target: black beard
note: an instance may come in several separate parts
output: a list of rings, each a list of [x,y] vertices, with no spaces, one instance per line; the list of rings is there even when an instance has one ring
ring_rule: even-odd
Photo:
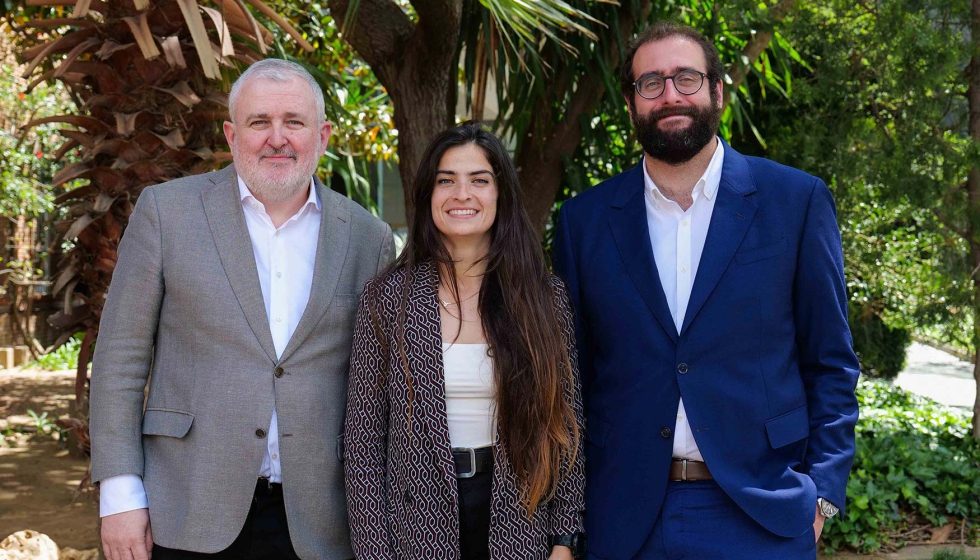
[[[669,107],[641,116],[637,114],[635,106],[631,106],[630,110],[638,140],[647,155],[670,165],[677,165],[688,162],[703,149],[716,135],[720,120],[721,108],[713,98],[710,106],[706,108],[694,106],[678,107]],[[675,115],[688,115],[692,120],[691,124],[682,129],[661,130],[658,124],[661,119]]]

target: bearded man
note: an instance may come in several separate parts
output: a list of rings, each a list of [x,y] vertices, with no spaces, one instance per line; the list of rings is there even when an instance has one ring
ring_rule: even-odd
[[[343,480],[343,426],[350,347],[359,292],[393,257],[391,229],[354,203],[325,187],[314,175],[330,135],[321,89],[310,74],[294,63],[269,59],[254,64],[234,83],[229,98],[230,121],[223,126],[235,163],[223,170],[146,188],[139,197],[118,251],[118,261],[102,317],[93,368],[91,402],[92,480],[101,485],[102,545],[109,560],[217,558],[226,559],[351,559]]]
[[[641,34],[627,47],[620,85],[645,156],[637,166],[564,203],[555,237],[555,269],[566,281],[576,311],[580,366],[587,422],[586,453],[586,525],[589,558],[610,560],[741,559],[814,559],[823,522],[844,507],[846,483],[853,458],[858,367],[848,326],[842,252],[834,202],[828,188],[818,178],[764,159],[743,156],[716,137],[721,110],[723,68],[713,43],[690,27],[663,22]]]

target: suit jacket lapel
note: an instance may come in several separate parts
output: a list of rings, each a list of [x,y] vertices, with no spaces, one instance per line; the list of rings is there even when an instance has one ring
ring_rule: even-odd
[[[676,344],[678,337],[677,331],[665,297],[651,246],[644,196],[643,161],[639,164],[623,179],[613,203],[613,210],[610,214],[609,224],[624,265],[633,283],[662,327]]]
[[[340,204],[338,197],[318,180],[314,179],[321,205],[321,218],[310,297],[307,306],[282,355],[280,361],[285,361],[308,337],[322,318],[333,300],[348,251],[350,240],[350,211]]]
[[[257,271],[254,254],[239,194],[236,171],[232,165],[210,177],[214,185],[202,194],[202,201],[212,235],[224,270],[248,323],[263,349],[272,361],[276,362],[276,355]]]
[[[757,208],[749,196],[757,190],[745,157],[735,151],[725,143],[725,150],[721,181],[693,287],[682,327],[682,333],[686,330],[702,307],[726,270],[749,228]]]

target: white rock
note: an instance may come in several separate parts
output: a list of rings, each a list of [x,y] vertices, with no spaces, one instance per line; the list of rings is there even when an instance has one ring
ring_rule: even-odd
[[[32,530],[22,530],[10,535],[0,542],[0,560],[59,560],[59,548],[52,539],[46,535]]]

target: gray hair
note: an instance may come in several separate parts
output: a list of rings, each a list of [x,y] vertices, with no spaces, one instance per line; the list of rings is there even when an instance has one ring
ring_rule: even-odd
[[[228,97],[228,102],[230,117],[234,123],[235,108],[242,89],[247,82],[252,79],[266,79],[281,83],[287,82],[295,78],[303,79],[310,85],[313,95],[319,124],[325,120],[325,102],[323,92],[315,78],[304,68],[298,64],[287,60],[270,58],[261,60],[253,64],[240,75],[233,84]]]

